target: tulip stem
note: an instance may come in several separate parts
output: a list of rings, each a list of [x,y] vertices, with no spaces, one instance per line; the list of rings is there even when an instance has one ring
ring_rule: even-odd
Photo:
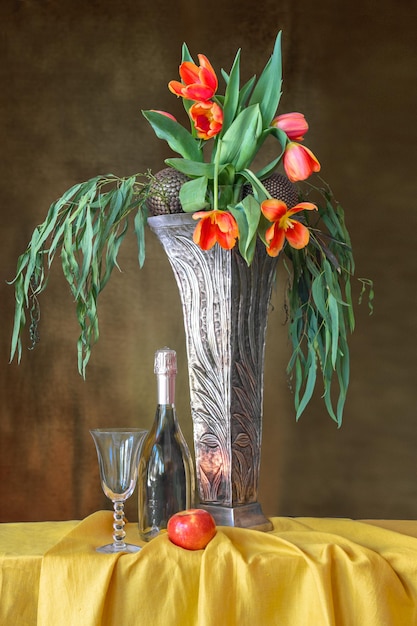
[[[217,146],[214,164],[214,168],[213,189],[213,209],[218,211],[218,185],[219,165],[220,149],[220,145]],[[219,144],[221,143],[221,140],[219,140]]]

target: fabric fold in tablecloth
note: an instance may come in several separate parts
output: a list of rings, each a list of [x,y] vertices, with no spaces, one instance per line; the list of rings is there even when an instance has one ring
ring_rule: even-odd
[[[101,623],[107,590],[110,584],[117,561],[124,554],[100,554],[95,548],[112,542],[112,532],[113,514],[109,511],[99,511],[83,520],[45,554],[42,562],[39,587],[38,612],[38,624],[46,626],[63,624],[85,626]]]
[[[219,527],[217,534],[204,551],[186,551],[172,544],[165,533],[157,537],[135,554],[102,555],[94,550],[97,546],[110,542],[112,519],[112,512],[99,512],[85,519],[45,555],[41,570],[38,612],[38,626],[113,626],[119,623],[125,626],[275,626],[405,626],[417,624],[417,538],[374,525],[350,520],[303,518],[273,518],[274,530],[268,533],[237,528]],[[140,544],[136,525],[128,524],[129,540]]]

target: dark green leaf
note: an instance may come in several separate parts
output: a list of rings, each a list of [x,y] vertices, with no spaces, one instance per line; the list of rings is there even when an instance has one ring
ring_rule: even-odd
[[[192,161],[187,159],[177,158],[170,158],[165,160],[166,164],[174,168],[184,174],[192,178],[200,177],[204,176],[209,179],[214,179],[214,163],[205,163]]]
[[[269,127],[277,111],[281,95],[282,75],[281,50],[281,33],[278,33],[275,43],[272,55],[259,78],[249,101],[249,105],[259,104],[263,122],[263,128]]]
[[[206,200],[207,185],[208,181],[207,177],[203,176],[202,177],[185,182],[182,186],[179,194],[181,205],[185,213],[186,212],[192,212],[206,209],[209,205]]]
[[[235,218],[239,229],[239,251],[249,266],[252,261],[255,249],[257,233],[257,229],[260,217],[260,208],[258,202],[250,195],[246,197],[234,207],[230,206],[229,210]]]
[[[240,74],[240,49],[236,55],[227,84],[223,106],[223,111],[224,117],[221,135],[222,137],[234,120],[237,111],[239,100]]]
[[[245,169],[240,172],[241,176],[250,184],[252,188],[252,192],[255,198],[260,205],[261,202],[269,197],[269,194],[260,180],[250,169]]]
[[[266,137],[270,135],[278,140],[281,146],[281,150],[278,154],[277,157],[257,172],[257,177],[262,180],[269,176],[274,172],[281,161],[283,156],[288,139],[286,134],[278,128],[273,127],[269,127],[263,131],[262,135],[258,143],[258,151],[261,144],[265,141]]]
[[[249,166],[255,155],[257,142],[262,130],[260,111],[258,104],[243,110],[237,117],[218,143],[219,159],[219,164],[232,163],[237,172],[245,169]]]
[[[315,387],[317,375],[317,361],[315,352],[314,347],[310,344],[308,353],[308,357],[305,369],[308,373],[304,393],[300,400],[296,413],[296,420],[298,420],[304,411],[312,396]]]
[[[329,293],[328,300],[328,304],[331,323],[331,360],[333,368],[337,367],[336,366],[336,362],[338,349],[339,335],[339,309],[338,304],[332,293]]]
[[[203,161],[203,154],[199,143],[182,125],[163,114],[153,111],[143,111],[144,116],[152,126],[158,138],[165,140],[173,151],[178,153],[184,158],[194,161]]]
[[[182,46],[182,62],[184,62],[186,61],[194,63],[193,59],[185,42],[184,42]]]
[[[246,104],[254,85],[256,80],[256,76],[252,76],[242,88],[240,91],[239,97],[238,110],[240,111]]]

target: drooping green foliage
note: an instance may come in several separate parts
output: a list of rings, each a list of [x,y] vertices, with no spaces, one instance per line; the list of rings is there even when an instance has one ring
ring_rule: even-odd
[[[287,371],[293,381],[295,407],[297,419],[301,416],[312,396],[318,381],[318,372],[321,372],[324,400],[328,413],[337,424],[341,425],[349,382],[350,369],[348,336],[354,329],[355,322],[352,298],[351,282],[355,268],[349,233],[345,225],[343,209],[327,186],[315,188],[310,185],[306,192],[309,200],[313,195],[318,208],[318,217],[309,213],[305,217],[309,222],[311,235],[309,245],[299,251],[286,245],[285,253],[291,263],[287,268],[289,272],[288,300],[289,334],[293,350]],[[369,306],[372,313],[373,290],[371,281],[363,281],[363,290],[369,289]]]
[[[145,248],[144,231],[146,220],[144,205],[150,182],[150,175],[140,179],[136,176],[121,179],[112,175],[96,177],[72,187],[64,195],[51,205],[44,222],[35,228],[28,247],[18,260],[16,276],[14,280],[16,306],[11,348],[11,361],[16,355],[20,362],[22,349],[21,334],[26,324],[26,310],[29,309],[32,346],[36,343],[38,336],[39,306],[38,297],[46,288],[50,269],[56,254],[60,250],[62,270],[75,300],[77,317],[81,332],[78,342],[78,368],[84,377],[92,346],[99,336],[97,305],[98,296],[104,288],[117,264],[118,253],[128,229],[130,213],[135,210],[134,229],[137,237],[139,266],[142,266],[145,258]]]

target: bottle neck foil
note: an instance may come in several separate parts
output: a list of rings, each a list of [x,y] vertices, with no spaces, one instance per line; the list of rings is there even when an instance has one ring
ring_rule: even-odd
[[[157,400],[158,404],[163,405],[174,405],[175,401],[175,374],[157,374]]]

